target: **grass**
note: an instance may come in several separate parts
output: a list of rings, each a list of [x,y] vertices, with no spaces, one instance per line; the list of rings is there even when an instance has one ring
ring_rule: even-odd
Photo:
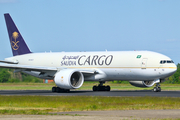
[[[45,83],[1,83],[0,86],[0,90],[51,90],[52,86],[55,86],[55,83],[47,83],[49,84]],[[147,88],[143,88],[135,87],[129,84],[117,84],[108,82],[108,83],[104,84],[106,85],[110,85],[111,86],[111,90],[150,90],[154,87]],[[180,84],[161,84],[162,91],[163,90],[180,90]],[[78,90],[92,90],[93,85],[98,85],[98,82],[85,82],[81,88],[77,89]]]
[[[40,115],[49,114],[65,111],[83,111],[104,110],[140,110],[159,109],[180,109],[180,98],[157,97],[147,97],[149,96],[143,97],[103,97],[83,96],[0,96],[0,114],[6,115],[7,114],[42,114]]]

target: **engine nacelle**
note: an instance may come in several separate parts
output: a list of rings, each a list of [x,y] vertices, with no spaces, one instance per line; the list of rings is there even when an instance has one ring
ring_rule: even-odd
[[[84,77],[82,73],[76,70],[72,69],[65,69],[61,70],[55,74],[54,80],[56,85],[61,88],[66,89],[76,89],[81,87],[84,81]]]
[[[156,83],[160,82],[159,78],[158,80],[150,81],[129,81],[130,84],[136,87],[151,87]]]

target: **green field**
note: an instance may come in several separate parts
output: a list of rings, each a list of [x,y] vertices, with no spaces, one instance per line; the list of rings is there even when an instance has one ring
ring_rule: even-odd
[[[56,114],[57,112],[68,111],[83,111],[104,110],[137,110],[160,109],[180,109],[180,98],[166,97],[147,97],[149,96],[141,97],[111,97],[91,96],[0,96],[0,114],[2,115],[19,114],[40,114],[38,115]],[[48,84],[42,83],[3,83],[1,84],[0,85],[0,89],[3,90],[51,90],[52,86],[56,85],[53,83]],[[140,88],[134,87],[129,84],[120,84],[108,83],[112,88],[112,90],[150,90],[153,88]],[[162,86],[161,86],[163,90],[180,90],[180,85],[178,84],[162,84]],[[91,90],[93,85],[99,84],[97,83],[99,82],[94,83],[90,82],[85,82],[81,88],[76,90]]]
[[[77,96],[0,96],[0,114],[4,114],[2,115],[9,114],[56,114],[57,112],[68,111],[83,111],[104,110],[139,110],[158,109],[164,109],[162,110],[169,109],[180,109],[180,98],[157,97],[147,97],[149,96],[143,97],[109,97]]]
[[[1,83],[0,86],[0,90],[51,90],[52,86],[56,86],[55,85],[54,83]],[[111,86],[111,90],[150,90],[154,87],[146,88],[141,88],[135,87],[129,84],[120,84],[110,83],[111,82],[107,83],[104,85],[109,85]],[[180,84],[161,84],[162,91],[163,90],[180,90]],[[77,89],[78,90],[92,90],[93,85],[98,85],[98,82],[85,82],[81,88]]]

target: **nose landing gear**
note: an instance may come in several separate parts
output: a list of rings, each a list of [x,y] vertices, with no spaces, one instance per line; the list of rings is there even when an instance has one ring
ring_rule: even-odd
[[[161,88],[159,83],[156,83],[156,87],[153,88],[153,91],[156,92],[161,92]]]
[[[106,82],[105,81],[101,81],[98,83],[101,83],[97,86],[93,86],[92,90],[93,88],[93,91],[110,91],[110,89],[111,89],[109,85],[105,86],[102,85]]]

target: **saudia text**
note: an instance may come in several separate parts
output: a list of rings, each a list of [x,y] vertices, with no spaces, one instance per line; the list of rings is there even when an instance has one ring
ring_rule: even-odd
[[[88,65],[98,65],[102,66],[103,65],[107,65],[107,66],[111,64],[113,59],[113,56],[112,55],[108,55],[107,57],[107,55],[103,55],[99,56],[100,55],[89,56],[83,55],[81,56],[65,56],[63,57],[61,62],[61,66],[70,66],[81,65],[79,66]]]

